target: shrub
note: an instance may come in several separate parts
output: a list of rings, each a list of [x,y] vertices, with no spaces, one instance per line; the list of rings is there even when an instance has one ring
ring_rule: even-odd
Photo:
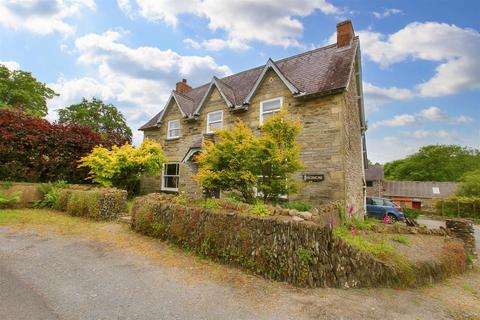
[[[286,202],[282,204],[282,207],[289,209],[294,209],[300,211],[307,211],[311,210],[313,206],[312,204],[308,202],[297,201],[293,201],[291,202]]]
[[[297,187],[295,180],[291,179],[291,175],[303,167],[299,159],[300,149],[296,139],[300,131],[300,126],[298,122],[288,119],[285,111],[269,118],[262,127],[260,136],[256,136],[250,127],[238,119],[233,128],[217,131],[219,141],[205,143],[205,152],[196,157],[200,167],[195,179],[201,184],[204,189],[211,190],[219,189],[225,191],[235,191],[242,195],[243,200],[248,203],[254,203],[256,195],[253,188],[258,190],[257,195],[261,195],[265,201],[277,201],[281,195],[295,192]]]
[[[92,150],[94,146],[101,144],[109,148],[112,144],[87,127],[75,125],[64,125],[52,124],[46,120],[36,118],[17,112],[0,109],[0,156],[0,179],[16,181],[33,182],[45,182],[59,180],[66,180],[73,183],[83,182],[87,175],[87,170],[77,168],[77,161]]]
[[[258,201],[251,207],[250,212],[251,214],[259,216],[268,216],[270,213],[270,211],[268,207],[263,203],[259,201]]]
[[[127,191],[110,188],[95,188],[90,190],[63,189],[59,189],[56,203],[54,207],[57,209],[65,211],[69,214],[75,216],[80,216],[90,218],[96,220],[110,220],[118,217],[122,213],[127,211]]]
[[[60,180],[52,184],[51,182],[42,184],[39,187],[39,191],[42,193],[43,199],[34,202],[33,206],[37,208],[53,208],[57,202],[58,198],[58,190],[66,187],[67,183],[63,180]]]
[[[409,208],[406,207],[403,209],[405,217],[408,218],[413,219],[417,219],[420,214],[421,216],[422,212],[422,211],[417,209]]]
[[[13,204],[18,203],[20,199],[20,195],[18,192],[12,193],[6,193],[0,192],[0,208],[7,207]]]
[[[89,178],[105,187],[115,187],[127,190],[130,196],[132,196],[137,193],[141,174],[154,175],[161,173],[163,164],[166,160],[160,145],[152,140],[145,139],[141,146],[136,148],[131,145],[127,144],[120,147],[115,146],[110,150],[101,146],[95,147],[91,153],[81,159],[79,167],[87,167],[90,169],[89,174]]]

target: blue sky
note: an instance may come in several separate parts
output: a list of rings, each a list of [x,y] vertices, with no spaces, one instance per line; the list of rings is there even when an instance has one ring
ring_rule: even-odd
[[[362,50],[364,91],[368,124],[367,143],[369,158],[376,163],[400,158],[427,144],[451,143],[480,148],[480,34],[480,1],[362,1],[288,0],[284,1],[144,0],[55,0],[32,0],[26,1],[0,0],[0,62],[10,67],[31,71],[36,78],[54,88],[61,96],[49,102],[49,120],[56,119],[56,109],[78,102],[83,97],[96,96],[121,108],[134,132],[135,143],[141,141],[142,133],[135,130],[161,109],[175,83],[184,77],[194,86],[209,82],[213,74],[220,77],[264,64],[268,58],[279,59],[334,42],[336,23],[347,18],[352,20],[356,34],[360,36]]]

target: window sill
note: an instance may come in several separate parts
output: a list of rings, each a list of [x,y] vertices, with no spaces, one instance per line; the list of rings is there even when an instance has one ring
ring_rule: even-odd
[[[163,193],[172,194],[178,194],[178,190],[174,191],[176,190],[169,190],[161,189],[162,194]]]
[[[173,141],[178,140],[181,138],[179,137],[173,137],[171,138],[166,138],[166,141]]]

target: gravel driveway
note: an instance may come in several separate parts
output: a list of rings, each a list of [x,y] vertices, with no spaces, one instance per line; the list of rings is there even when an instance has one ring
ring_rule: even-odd
[[[380,289],[299,289],[286,284],[265,280],[232,267],[212,263],[170,248],[166,245],[129,232],[128,237],[134,244],[153,243],[170,262],[164,263],[125,249],[80,237],[66,237],[48,233],[41,235],[28,231],[23,225],[22,230],[0,227],[0,319],[5,320],[34,319],[229,319],[440,319],[465,318],[471,315],[480,315],[480,292],[476,288],[480,287],[480,274],[477,270],[435,286],[414,290]],[[113,224],[107,229],[112,233],[127,233],[119,225]]]

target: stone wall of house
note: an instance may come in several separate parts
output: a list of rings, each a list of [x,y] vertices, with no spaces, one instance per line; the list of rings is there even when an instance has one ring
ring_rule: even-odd
[[[362,136],[361,117],[358,97],[359,95],[357,84],[357,77],[355,72],[352,72],[347,90],[344,94],[343,114],[343,150],[345,189],[345,197],[346,209],[359,216],[363,216],[365,212],[365,183],[364,177]]]
[[[223,110],[224,127],[232,126],[236,119],[241,119],[253,129],[258,132],[261,101],[278,97],[283,97],[283,108],[287,109],[290,115],[301,122],[303,127],[298,140],[301,146],[301,159],[305,166],[302,170],[295,174],[294,178],[300,183],[300,189],[298,193],[291,196],[292,200],[302,199],[315,203],[321,203],[331,200],[345,200],[345,179],[344,168],[345,152],[342,132],[345,128],[343,116],[345,99],[343,94],[338,94],[306,99],[294,98],[291,93],[274,71],[269,70],[264,78],[252,100],[248,110],[240,113],[231,113],[217,89],[213,89],[197,121],[187,122],[181,122],[181,137],[174,140],[166,140],[168,120],[182,119],[182,115],[172,100],[159,129],[145,131],[145,137],[153,139],[160,143],[170,161],[179,162],[196,140],[204,138],[206,130],[206,121],[207,113],[212,111]],[[192,170],[187,166],[181,166],[180,191],[193,195],[201,193],[194,180],[187,176],[192,174]],[[160,191],[160,181],[159,177],[151,178],[146,177],[141,180],[143,193],[156,192]],[[320,182],[303,182],[303,175],[309,173],[325,175],[325,180]],[[352,145],[360,143],[360,136],[351,140],[352,147],[356,150],[361,147]],[[354,192],[354,185],[350,184],[348,189]],[[357,208],[356,200],[350,200]],[[348,155],[349,160],[355,158]],[[356,174],[354,180],[357,180],[358,174]],[[353,198],[357,198],[356,191]]]

